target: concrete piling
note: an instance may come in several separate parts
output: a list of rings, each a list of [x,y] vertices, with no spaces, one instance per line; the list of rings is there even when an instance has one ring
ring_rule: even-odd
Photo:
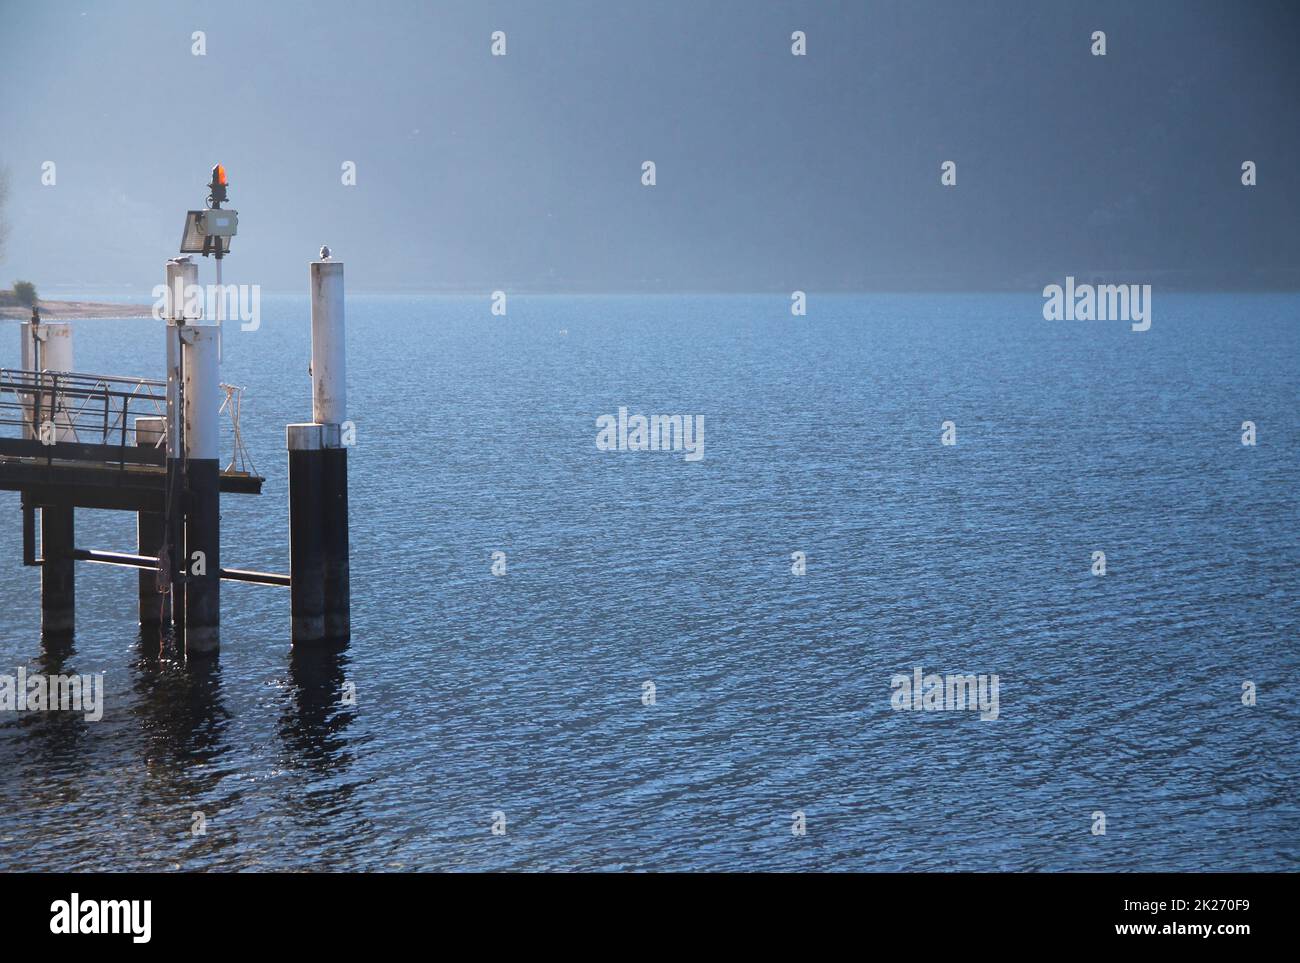
[[[350,640],[350,578],[347,455],[342,436],[346,413],[346,342],[343,263],[329,258],[324,250],[322,259],[310,263],[311,329],[312,423],[287,426],[286,435],[290,471],[291,631],[294,644],[317,642],[345,643]]]

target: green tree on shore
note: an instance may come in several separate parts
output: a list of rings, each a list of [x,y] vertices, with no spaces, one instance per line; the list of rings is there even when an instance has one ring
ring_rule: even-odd
[[[19,281],[13,282],[13,291],[15,298],[20,305],[30,307],[36,304],[37,298],[37,294],[35,286],[31,281]]]

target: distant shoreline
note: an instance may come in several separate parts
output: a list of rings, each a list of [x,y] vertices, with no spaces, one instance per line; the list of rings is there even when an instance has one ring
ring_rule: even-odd
[[[152,306],[92,301],[53,301],[39,300],[37,306],[42,320],[57,321],[104,318],[143,318],[152,316]],[[23,306],[8,305],[0,307],[0,319],[25,321],[30,320],[32,312],[30,308]]]

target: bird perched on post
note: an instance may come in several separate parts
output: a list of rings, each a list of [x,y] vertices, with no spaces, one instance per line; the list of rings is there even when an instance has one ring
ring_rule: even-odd
[[[331,255],[330,249],[326,246],[323,245],[320,250],[320,256],[321,260],[326,260],[330,259]]]

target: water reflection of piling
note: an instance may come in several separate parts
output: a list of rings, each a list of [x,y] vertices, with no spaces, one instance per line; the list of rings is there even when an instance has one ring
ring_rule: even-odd
[[[355,717],[351,707],[341,704],[348,660],[342,645],[320,645],[308,647],[295,647],[290,656],[290,701],[282,718],[280,729],[281,736],[294,761],[320,772],[330,771],[350,761],[341,755],[347,741],[342,736]]]
[[[222,697],[220,660],[215,658],[196,660],[183,669],[175,663],[160,659],[150,645],[142,645],[134,666],[135,675],[132,687],[136,696],[132,709],[142,723],[150,774],[157,783],[157,790],[174,798],[178,807],[187,806],[211,792],[219,785],[222,774],[218,769],[194,764],[214,762],[231,747],[224,736],[231,717]]]
[[[82,711],[21,712],[19,719],[24,731],[24,758],[31,766],[29,775],[17,770],[9,771],[7,776],[17,783],[32,788],[44,783],[54,769],[63,774],[78,773],[90,765],[82,751],[89,734],[90,724]],[[43,634],[40,653],[27,671],[51,679],[58,676],[78,674],[77,667],[71,664],[76,653],[72,632],[59,632],[52,634]],[[49,806],[65,806],[74,801],[65,796],[46,800]],[[74,777],[64,784],[80,785],[82,781]]]

